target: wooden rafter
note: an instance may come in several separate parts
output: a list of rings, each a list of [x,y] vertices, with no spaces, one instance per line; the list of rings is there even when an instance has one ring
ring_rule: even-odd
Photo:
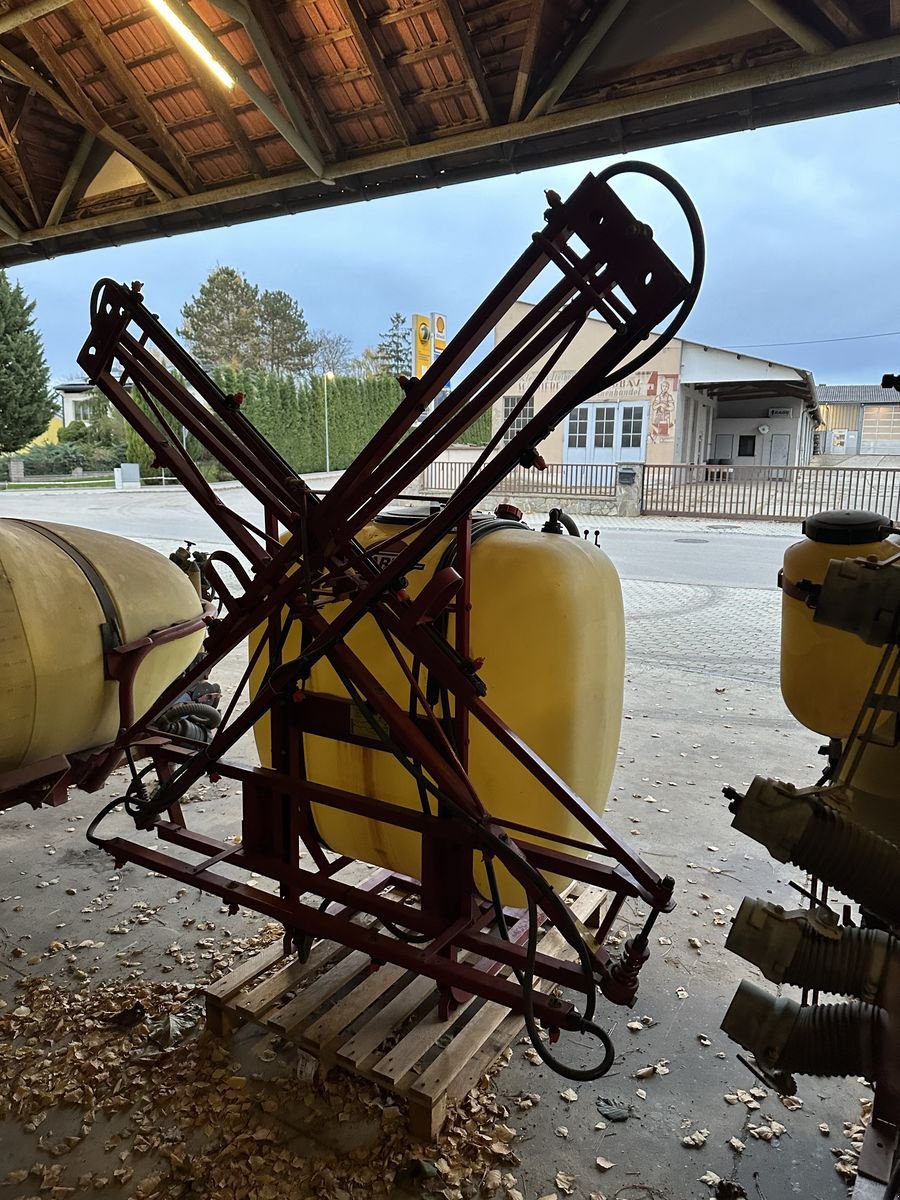
[[[26,112],[34,96],[34,92],[28,92],[14,122],[8,123],[0,108],[0,133],[12,158],[24,192],[33,215],[34,222],[39,225],[43,219],[35,197],[28,170],[27,148],[22,146],[16,132],[16,127]]]
[[[185,187],[166,170],[122,135],[110,128],[96,110],[67,65],[57,53],[49,39],[35,23],[22,29],[25,36],[65,91],[64,96],[41,75],[6,47],[0,44],[0,63],[19,79],[49,102],[61,116],[75,125],[88,129],[131,162],[146,177],[151,178],[171,195],[178,197],[187,195]]]
[[[0,204],[0,232],[17,242],[27,242],[29,239],[26,234],[24,229],[20,226],[11,213],[4,207]]]
[[[147,99],[143,89],[123,62],[121,56],[84,0],[72,0],[68,12],[88,38],[92,52],[100,59],[117,89],[126,97],[150,136],[183,181],[193,191],[202,190],[202,182],[175,138],[169,133],[155,108]]]
[[[579,29],[551,79],[530,109],[525,119],[531,120],[544,115],[552,109],[626,8],[630,0],[606,0],[605,4],[583,23],[584,27]]]
[[[441,0],[417,0],[419,1],[396,10],[391,10],[368,18],[369,27],[383,27],[433,12],[441,6]]]
[[[793,40],[803,49],[812,54],[824,54],[834,49],[834,43],[824,35],[799,16],[796,10],[783,0],[748,0],[752,5]]]
[[[532,0],[532,6],[518,70],[510,109],[509,120],[513,123],[521,118],[527,93],[533,74],[536,52],[541,30],[546,0]]]
[[[12,215],[17,225],[26,228],[30,225],[29,219],[22,206],[21,199],[7,181],[0,176],[0,204]]]
[[[338,143],[327,113],[304,66],[300,60],[296,48],[290,45],[281,21],[268,1],[246,0],[245,6],[249,18],[246,28],[254,47],[270,77],[280,100],[291,120],[308,130],[303,110],[307,110],[316,129],[320,143],[333,155]]]
[[[235,58],[222,43],[217,35],[198,15],[186,0],[168,0],[169,6],[216,62],[218,62],[288,144],[319,178],[324,174],[324,166],[319,149],[305,121],[299,125],[292,122],[272,100],[267,91],[258,85],[244,65]]]
[[[814,4],[828,19],[831,23],[844,37],[850,43],[865,41],[869,36],[867,31],[855,13],[851,11],[843,0],[813,0]]]
[[[211,110],[219,120],[243,157],[252,175],[261,178],[267,175],[266,167],[255,146],[241,124],[237,115],[228,101],[213,85],[207,85],[198,79],[197,84]]]
[[[483,121],[487,124],[494,124],[497,116],[492,96],[480,61],[458,0],[440,0],[439,10],[452,34],[457,54],[466,71],[468,84],[475,104]]]
[[[399,92],[375,39],[359,0],[335,0],[335,6],[339,9],[355,40],[360,52],[376,83],[379,91],[398,129],[408,142],[417,141],[418,132],[410,115],[406,110]]]
[[[94,134],[86,131],[80,142],[45,223],[45,228],[58,224],[65,212],[66,207],[74,189],[80,180],[91,150],[97,142]]]
[[[66,6],[71,0],[32,0],[30,2],[8,10],[0,15],[0,36],[15,30],[25,23],[38,19]]]

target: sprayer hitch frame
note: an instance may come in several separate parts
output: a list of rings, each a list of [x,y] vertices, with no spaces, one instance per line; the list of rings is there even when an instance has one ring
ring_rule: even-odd
[[[526,985],[536,978],[592,997],[597,986],[615,1003],[633,1003],[650,929],[658,913],[673,908],[673,883],[645,863],[489,707],[468,638],[472,511],[516,466],[544,469],[535,447],[572,409],[633,370],[673,334],[696,298],[702,262],[688,281],[609,186],[619,166],[598,177],[589,175],[565,203],[549,192],[544,228],[421,379],[401,379],[402,402],[327,494],[314,493],[241,412],[241,397],[224,393],[144,305],[140,286],[99,281],[92,302],[91,329],[78,363],[249,563],[226,551],[211,554],[206,568],[223,608],[208,632],[204,665],[179,677],[150,710],[124,728],[90,782],[97,787],[126,748],[139,745],[156,763],[160,785],[152,794],[137,784],[130,809],[138,825],[202,859],[195,864],[129,838],[96,839],[120,862],[135,862],[278,920],[302,954],[312,938],[327,937],[436,979],[446,1013],[460,992],[474,993],[524,1011]],[[381,895],[392,873],[366,889],[336,879],[351,862],[325,853],[315,827],[313,804],[353,812],[421,835],[421,882],[404,881],[419,897],[414,909]],[[356,535],[526,372],[533,377],[519,404],[451,497],[397,537],[365,550]],[[153,721],[201,671],[207,672],[262,624],[266,627],[241,683],[246,686],[254,660],[267,651],[271,665],[264,682],[238,715],[232,702],[210,743],[203,748],[154,734]],[[495,819],[473,789],[468,773],[469,725],[476,720],[543,785],[548,799],[577,817],[585,836],[575,840]],[[368,745],[400,758],[432,796],[421,812],[317,785],[305,777],[304,732]],[[525,944],[539,912],[572,940],[573,920],[561,898],[536,871],[604,887],[612,896],[585,965],[543,955]],[[204,776],[236,779],[243,792],[242,845],[215,841],[187,828],[179,800]],[[515,433],[512,423],[592,311],[609,322],[610,339]],[[397,704],[346,643],[361,617],[373,618],[411,684],[411,712]],[[511,914],[507,938],[488,930],[498,913],[474,887],[475,854],[500,862],[523,888],[527,907]],[[547,295],[434,406],[434,402],[510,307],[548,266],[560,273]],[[263,520],[257,524],[230,508],[206,480],[186,448],[182,429],[233,475],[262,506]],[[410,601],[403,575],[447,535],[456,538],[456,562]],[[224,758],[263,716],[271,721],[272,769],[248,768]],[[629,896],[650,906],[646,924],[614,962],[602,944]],[[581,1027],[572,1003],[537,993],[529,997],[535,1018],[552,1028]],[[351,698],[313,696],[304,689],[312,666],[323,656],[334,668]],[[220,873],[225,865],[261,874],[278,883],[277,896]],[[443,705],[430,703],[406,659],[418,661],[444,693]],[[298,621],[303,631],[300,657],[283,660],[284,620]],[[696,215],[680,188],[657,168],[640,168],[675,190],[698,241]],[[416,942],[358,924],[360,912],[402,927]],[[437,632],[432,621],[446,611],[456,618],[452,643]],[[244,593],[232,593],[221,576],[223,565],[237,575]],[[671,318],[647,351],[637,348]],[[298,867],[301,844],[315,867]],[[369,721],[361,734],[351,710]]]

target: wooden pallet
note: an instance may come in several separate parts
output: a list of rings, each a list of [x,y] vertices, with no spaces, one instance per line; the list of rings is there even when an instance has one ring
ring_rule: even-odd
[[[206,989],[206,1022],[211,1031],[224,1037],[246,1022],[255,1022],[314,1056],[325,1071],[335,1066],[365,1078],[406,1100],[412,1136],[429,1142],[439,1133],[450,1105],[460,1100],[524,1029],[524,1019],[501,1004],[474,998],[460,1005],[445,1022],[437,1017],[437,988],[432,980],[388,963],[373,973],[368,955],[330,942],[316,943],[306,964],[285,956],[280,940]],[[606,892],[586,887],[571,901],[571,913],[583,923],[595,926],[609,901]],[[570,959],[575,955],[560,933],[550,928],[539,941],[540,952]]]

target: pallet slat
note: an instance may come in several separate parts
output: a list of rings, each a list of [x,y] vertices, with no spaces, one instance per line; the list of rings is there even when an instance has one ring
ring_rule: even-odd
[[[352,1070],[358,1070],[364,1061],[431,995],[438,1002],[434,982],[426,977],[418,977],[384,1008],[370,1018],[363,1027],[338,1049],[336,1059],[338,1063]]]
[[[286,1036],[290,1036],[294,1030],[326,1000],[362,971],[369,971],[370,958],[361,951],[353,951],[325,972],[287,1004],[282,1007],[268,1022],[274,1029]]]
[[[300,1032],[301,1042],[304,1048],[326,1055],[334,1042],[341,1039],[345,1029],[398,981],[405,973],[403,968],[392,965],[384,965],[367,979],[315,1021]]]

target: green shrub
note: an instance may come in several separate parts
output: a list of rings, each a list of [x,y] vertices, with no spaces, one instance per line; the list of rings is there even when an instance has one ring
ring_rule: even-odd
[[[80,449],[68,444],[40,444],[31,447],[28,451],[20,455],[24,462],[25,475],[55,475],[70,474],[77,467],[85,467],[85,457]]]

